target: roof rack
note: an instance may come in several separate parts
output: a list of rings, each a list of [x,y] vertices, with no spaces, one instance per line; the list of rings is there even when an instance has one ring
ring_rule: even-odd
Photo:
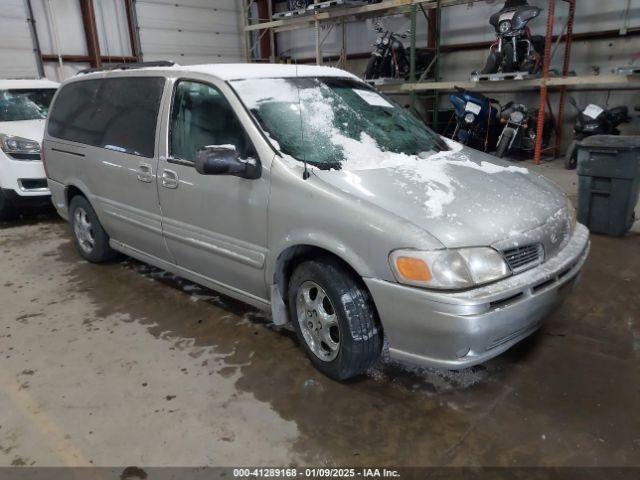
[[[176,62],[163,60],[161,61],[138,62],[128,63],[119,63],[111,66],[85,69],[78,71],[76,75],[80,75],[85,74],[103,71],[118,70],[124,70],[137,69],[151,67],[170,67],[176,65]]]

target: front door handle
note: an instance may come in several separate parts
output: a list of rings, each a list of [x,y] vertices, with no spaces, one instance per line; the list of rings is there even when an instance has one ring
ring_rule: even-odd
[[[151,165],[145,163],[141,163],[138,167],[137,172],[137,179],[142,182],[147,183],[151,183],[153,178]]]
[[[163,170],[161,179],[161,183],[163,187],[171,189],[177,189],[179,184],[177,172],[170,170]]]

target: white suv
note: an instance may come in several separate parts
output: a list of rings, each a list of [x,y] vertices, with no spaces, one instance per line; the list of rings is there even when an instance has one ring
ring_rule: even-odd
[[[42,206],[50,204],[50,194],[47,184],[45,171],[42,163],[40,146],[42,141],[46,119],[50,103],[58,87],[57,83],[44,79],[38,80],[0,80],[0,221],[14,216],[18,208],[29,206]]]

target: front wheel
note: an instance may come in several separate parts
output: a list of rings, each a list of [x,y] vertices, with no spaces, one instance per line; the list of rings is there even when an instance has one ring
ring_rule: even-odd
[[[315,260],[305,261],[295,269],[291,278],[288,291],[289,313],[300,344],[316,368],[326,375],[336,380],[344,380],[363,373],[378,359],[382,346],[382,334],[374,304],[369,293],[359,279],[338,261],[329,256]]]
[[[503,48],[503,52],[502,73],[510,73],[516,71],[518,66],[518,62],[514,60],[514,49],[512,43],[505,43]]]
[[[565,155],[564,165],[567,170],[574,170],[577,166],[577,159],[578,153],[577,142],[574,140],[569,146],[567,151]]]
[[[500,64],[500,57],[495,50],[491,50],[488,57],[484,68],[482,69],[481,74],[492,74],[497,72],[499,68]]]
[[[364,76],[365,79],[372,79],[379,75],[378,69],[378,65],[380,60],[379,57],[373,56],[368,61]]]
[[[514,134],[513,130],[509,128],[504,130],[501,137],[496,150],[496,157],[502,158],[508,153],[510,144],[512,140]]]

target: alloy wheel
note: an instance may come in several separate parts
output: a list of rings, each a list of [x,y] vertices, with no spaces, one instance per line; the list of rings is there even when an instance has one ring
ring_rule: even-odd
[[[89,254],[92,252],[95,246],[95,240],[93,231],[93,227],[84,208],[80,207],[75,209],[73,227],[76,238],[81,249],[85,252]]]
[[[340,331],[336,311],[330,299],[324,289],[314,281],[305,281],[298,289],[296,297],[296,306],[297,318],[304,340],[311,351],[322,361],[330,362],[336,358],[340,349]]]

